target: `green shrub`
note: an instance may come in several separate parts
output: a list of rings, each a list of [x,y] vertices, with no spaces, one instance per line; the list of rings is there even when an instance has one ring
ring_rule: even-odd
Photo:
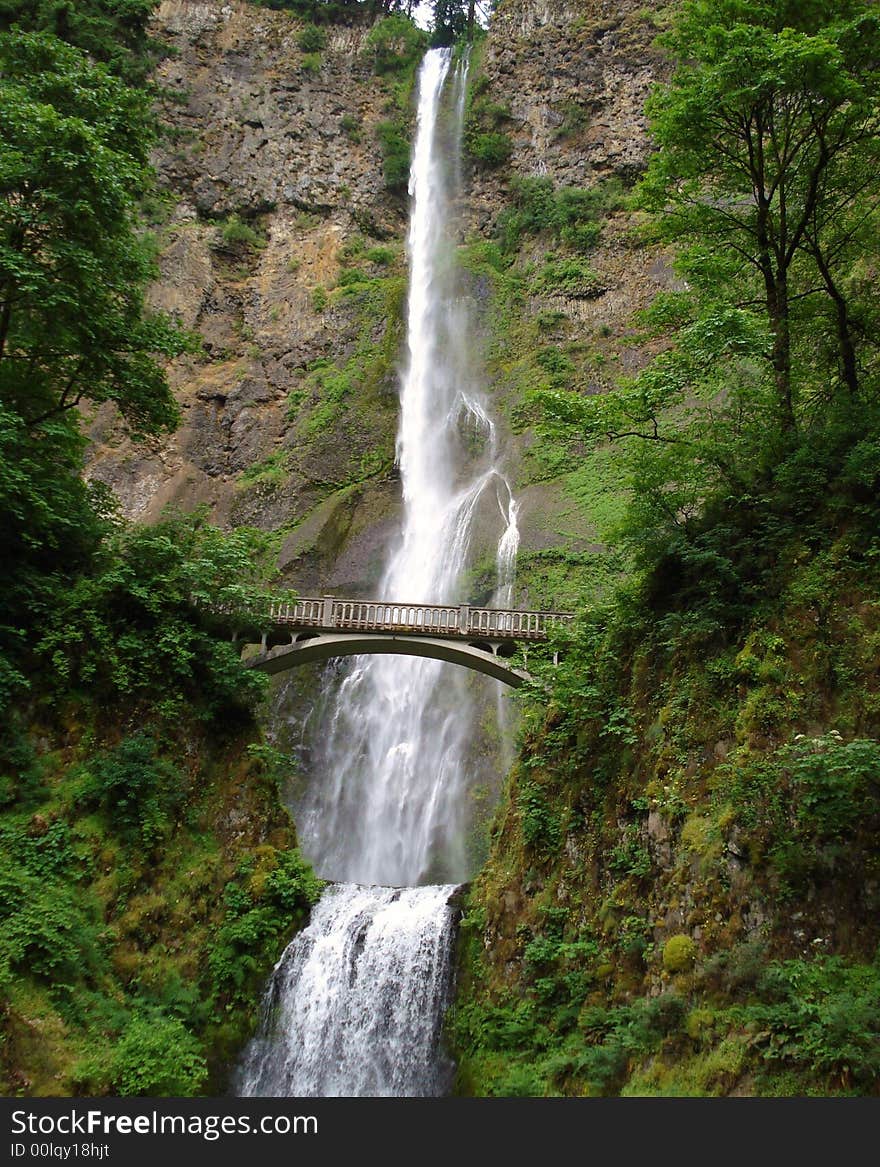
[[[398,121],[383,121],[376,126],[376,134],[380,144],[383,158],[383,177],[387,188],[397,193],[404,193],[408,186],[410,163],[410,148],[403,126]]]
[[[536,290],[552,293],[560,293],[573,298],[590,299],[598,297],[606,291],[606,286],[601,277],[584,261],[577,257],[569,257],[559,260],[552,260],[544,265],[536,282]]]
[[[506,133],[498,130],[477,132],[467,137],[466,145],[468,153],[479,164],[487,168],[497,168],[507,163],[513,152],[513,143]]]
[[[359,118],[349,113],[345,113],[340,120],[340,128],[352,142],[357,143],[361,142],[361,137],[360,128],[361,124]]]
[[[872,964],[856,964],[837,956],[794,960],[772,964],[758,985],[762,1002],[738,1008],[737,1015],[746,1022],[752,1034],[752,1042],[767,1063],[792,1066],[802,1072],[817,1073],[846,1088],[858,1085],[860,1093],[876,1090],[880,1075],[880,952]]]
[[[796,815],[799,826],[806,832],[823,839],[841,838],[852,831],[864,816],[880,807],[880,741],[862,739],[844,742],[839,734],[833,732],[818,738],[796,740],[792,748],[791,781],[796,797]]]
[[[304,54],[318,53],[326,47],[327,39],[326,32],[311,22],[301,30],[297,37],[297,45]]]
[[[83,805],[101,810],[115,833],[128,843],[140,841],[147,848],[154,846],[167,831],[174,814],[183,800],[185,789],[182,773],[169,761],[159,756],[155,739],[145,732],[139,732],[123,740],[114,750],[98,755],[91,760],[81,781],[79,797]]]
[[[663,967],[668,972],[673,974],[682,972],[693,966],[696,958],[696,944],[689,935],[679,934],[669,938],[664,945],[662,956]]]
[[[8,983],[14,973],[26,973],[51,983],[72,983],[82,978],[95,976],[107,966],[102,944],[102,926],[93,900],[66,882],[42,872],[34,874],[10,857],[0,858],[0,988]]]
[[[311,297],[311,302],[313,310],[317,313],[323,312],[326,308],[329,302],[329,297],[325,287],[318,285],[312,290]]]
[[[197,1040],[178,1019],[164,1015],[156,1009],[146,1013],[138,1013],[130,1021],[113,1051],[109,1067],[110,1085],[115,1093],[121,1096],[185,1097],[197,1093],[206,1078],[207,1068]]]
[[[69,689],[87,688],[95,700],[126,698],[149,699],[160,716],[176,718],[184,704],[205,720],[246,716],[265,690],[265,680],[242,664],[236,647],[209,627],[208,614],[214,605],[225,604],[251,612],[258,624],[268,605],[267,594],[253,582],[266,570],[267,536],[244,528],[225,534],[205,523],[203,511],[186,516],[172,516],[150,526],[123,526],[106,539],[88,574],[80,577],[57,596],[53,607],[45,617],[38,651],[52,668],[54,682]]]
[[[240,219],[238,215],[233,214],[219,229],[219,234],[215,240],[214,245],[215,250],[245,251],[253,249],[263,249],[266,245],[266,241],[251,227]]]
[[[569,187],[555,188],[552,179],[545,177],[518,177],[511,182],[511,206],[500,213],[496,223],[496,235],[507,253],[515,251],[523,235],[535,236],[545,233],[579,251],[588,252],[598,243],[603,218],[624,204],[623,184],[617,179],[607,179],[588,189]]]
[[[317,901],[323,886],[297,850],[279,852],[269,847],[261,849],[262,854],[248,857],[239,864],[235,880],[226,887],[224,894],[224,917],[211,946],[208,959],[214,997],[223,1001],[227,1008],[248,1003],[252,994],[254,979],[265,965],[267,954],[275,950],[279,938],[289,933],[296,923],[302,922],[309,907]]]
[[[544,793],[538,785],[529,781],[522,781],[517,792],[517,805],[520,812],[523,837],[527,846],[539,851],[548,852],[555,852],[561,844],[562,832],[558,817],[551,808]]]
[[[366,259],[377,266],[384,267],[390,266],[395,261],[395,251],[391,248],[379,246],[369,249],[365,255]]]
[[[358,268],[348,268],[340,271],[337,281],[338,287],[347,287],[358,284],[361,284],[369,281],[369,277],[365,272]]]
[[[381,75],[396,73],[404,73],[412,69],[421,57],[427,45],[428,38],[426,33],[421,30],[407,17],[401,13],[393,13],[380,21],[372,28],[366,40],[366,47],[372,58],[375,72]]]

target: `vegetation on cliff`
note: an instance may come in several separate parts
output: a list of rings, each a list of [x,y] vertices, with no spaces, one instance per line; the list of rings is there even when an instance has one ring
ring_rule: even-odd
[[[666,43],[677,69],[651,102],[657,151],[638,192],[647,235],[675,241],[684,290],[658,297],[641,326],[662,343],[656,359],[605,395],[582,395],[555,385],[540,392],[552,440],[613,444],[629,475],[630,500],[617,534],[630,576],[605,603],[593,605],[542,679],[553,692],[549,708],[529,720],[488,863],[471,891],[462,931],[460,990],[449,1020],[462,1092],[500,1094],[866,1094],[879,1089],[878,834],[880,827],[880,707],[878,703],[878,508],[880,423],[873,272],[876,265],[878,22],[874,8],[860,4],[696,0],[681,5]]]
[[[172,517],[147,530],[121,522],[108,491],[84,482],[79,402],[114,402],[130,433],[150,436],[175,426],[178,414],[162,361],[191,342],[168,318],[146,312],[143,292],[155,269],[148,242],[138,229],[137,206],[152,181],[147,157],[155,133],[147,96],[127,81],[140,78],[147,6],[84,5],[64,24],[59,6],[6,5],[0,37],[0,520],[4,535],[0,638],[0,1091],[9,1094],[124,1093],[183,1094],[224,1088],[232,1054],[252,1028],[263,978],[317,893],[317,884],[296,850],[295,832],[278,796],[277,757],[261,743],[253,712],[264,686],[208,624],[210,604],[259,601],[267,557],[267,538],[247,529],[223,535],[198,515]]]

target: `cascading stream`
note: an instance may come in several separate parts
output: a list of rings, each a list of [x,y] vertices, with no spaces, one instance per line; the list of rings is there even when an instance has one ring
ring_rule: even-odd
[[[461,669],[419,657],[361,657],[346,666],[309,786],[294,807],[302,846],[320,876],[338,882],[316,905],[310,926],[295,938],[272,975],[261,1032],[248,1049],[239,1074],[239,1089],[247,1095],[428,1095],[446,1091],[449,1069],[440,1052],[439,1031],[449,989],[453,888],[469,878],[467,768],[471,699]],[[497,550],[497,599],[512,597],[518,533],[516,500],[499,468],[496,430],[473,376],[466,309],[456,292],[450,220],[457,180],[467,64],[452,65],[451,50],[431,50],[420,69],[417,125],[410,177],[411,215],[407,244],[410,269],[406,362],[401,384],[397,455],[403,491],[403,525],[380,584],[383,595],[406,602],[459,602],[478,505],[492,485],[504,524]]]

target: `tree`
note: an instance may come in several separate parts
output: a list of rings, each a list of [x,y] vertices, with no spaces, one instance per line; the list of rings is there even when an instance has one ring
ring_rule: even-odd
[[[0,32],[8,31],[14,26],[25,32],[45,31],[82,50],[93,59],[107,64],[111,72],[130,83],[143,83],[158,45],[148,37],[148,22],[158,0],[35,0],[0,0]]]
[[[776,423],[783,434],[793,434],[799,423],[793,372],[793,321],[815,312],[817,297],[832,314],[836,336],[835,357],[841,380],[852,398],[859,394],[857,347],[864,341],[846,284],[854,246],[877,209],[880,150],[880,16],[871,5],[845,0],[687,0],[667,41],[677,65],[671,83],[656,92],[648,107],[658,148],[642,187],[643,204],[659,214],[665,238],[698,245],[688,270],[699,281],[698,265],[712,278],[714,258],[721,255],[724,275],[742,306],[760,305],[770,331],[769,361],[774,385]]]
[[[74,408],[85,397],[93,402],[114,401],[134,433],[159,432],[176,424],[177,409],[158,358],[182,351],[185,337],[166,318],[145,312],[144,288],[154,269],[148,248],[135,232],[135,204],[150,179],[148,156],[152,138],[148,99],[143,92],[129,88],[75,49],[44,33],[10,33],[0,37],[0,398],[33,428]]]
[[[447,45],[451,44],[471,27],[468,22],[468,0],[433,0],[432,10],[433,26],[433,42],[438,45]]]

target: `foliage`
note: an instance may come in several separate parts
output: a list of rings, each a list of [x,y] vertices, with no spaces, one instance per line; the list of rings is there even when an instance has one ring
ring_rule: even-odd
[[[157,357],[180,352],[186,338],[163,317],[145,312],[143,288],[154,271],[149,249],[135,234],[136,203],[149,181],[148,155],[152,140],[146,95],[127,87],[78,51],[45,34],[11,33],[0,38],[0,367],[2,399],[32,427],[75,407],[85,397],[96,403],[113,400],[134,432],[157,432],[175,425],[177,410]]]
[[[511,203],[497,216],[496,235],[505,253],[514,253],[525,235],[537,236],[545,233],[579,251],[587,252],[595,246],[601,230],[602,219],[622,206],[624,197],[623,186],[618,178],[607,179],[588,189],[569,187],[556,188],[550,177],[520,177],[511,180]]]
[[[806,7],[783,0],[692,1],[684,5],[666,41],[678,65],[670,85],[657,91],[648,106],[658,146],[642,189],[644,204],[658,212],[661,232],[690,245],[681,262],[704,290],[724,279],[736,300],[754,304],[771,337],[763,358],[769,379],[771,416],[778,433],[789,436],[814,409],[813,394],[824,407],[840,396],[863,397],[860,351],[869,339],[859,318],[864,310],[852,280],[854,260],[870,247],[880,141],[875,109],[880,89],[880,21],[872,5],[821,0]],[[812,377],[816,345],[800,346],[798,332],[805,328],[820,338],[819,348],[834,374],[824,387]]]
[[[13,975],[29,974],[44,982],[64,984],[78,978],[93,979],[103,971],[106,963],[101,922],[94,897],[84,895],[64,879],[69,862],[67,855],[55,865],[55,870],[47,869],[45,862],[46,850],[41,848],[28,864],[22,862],[21,832],[6,827],[4,841],[18,850],[18,857],[5,854],[0,862],[0,988],[7,988]]]
[[[751,1030],[753,1043],[765,1061],[810,1070],[845,1088],[868,1088],[880,1081],[880,963],[855,965],[836,955],[812,959],[775,962],[767,970],[758,988],[762,1001],[741,1008],[740,1015]]]
[[[197,1041],[178,1019],[153,1012],[134,1015],[126,1027],[113,1051],[109,1073],[113,1092],[121,1096],[187,1096],[197,1093],[206,1076],[206,1065]]]
[[[213,245],[216,250],[224,250],[236,254],[246,251],[262,249],[266,246],[266,240],[252,227],[237,215],[233,214],[219,227],[219,234]]]
[[[512,154],[513,146],[505,128],[510,119],[510,112],[507,106],[493,100],[480,86],[480,81],[485,80],[485,75],[481,75],[471,88],[468,94],[464,128],[464,149],[477,164],[489,168],[496,168],[505,165]]]
[[[98,496],[86,486],[76,471],[83,441],[65,417],[43,424],[39,440],[34,441],[27,426],[18,415],[0,403],[0,524],[4,532],[4,553],[0,567],[0,586],[4,599],[4,613],[0,625],[0,708],[7,708],[12,696],[28,684],[24,671],[31,614],[50,605],[63,575],[75,575],[88,564],[102,534]]]
[[[402,122],[386,120],[376,125],[376,134],[382,151],[383,161],[383,175],[386,187],[396,193],[404,193],[408,186],[410,162],[410,148]]]
[[[591,299],[601,295],[606,289],[602,277],[581,258],[573,256],[557,260],[550,260],[544,264],[536,281],[536,289],[544,292],[561,294],[571,298]]]
[[[160,50],[158,44],[148,36],[148,22],[157,5],[155,0],[79,0],[75,3],[59,3],[55,0],[0,0],[0,33],[8,32],[13,26],[25,32],[46,32],[80,49],[92,59],[106,64],[111,72],[130,84],[142,84],[150,67]]]
[[[507,134],[501,131],[478,131],[469,134],[466,140],[467,149],[472,158],[479,164],[488,168],[497,168],[506,164],[513,152],[513,145]]]
[[[235,881],[228,885],[223,896],[224,920],[217,932],[208,957],[208,963],[215,994],[228,1011],[250,999],[255,979],[265,964],[264,953],[274,948],[278,937],[288,934],[293,924],[301,921],[308,908],[317,901],[323,886],[297,851],[279,852],[267,848],[264,853],[249,857],[239,864]]]
[[[522,819],[522,831],[524,840],[528,846],[540,851],[556,851],[561,840],[561,830],[557,816],[551,808],[545,795],[535,782],[521,782],[518,791],[518,803]]]
[[[805,831],[823,840],[839,838],[849,834],[864,817],[880,808],[880,742],[862,739],[845,742],[837,730],[814,740],[798,735],[789,752],[791,759],[791,782],[796,798],[796,824]]]
[[[226,609],[246,612],[257,625],[266,616],[267,596],[256,584],[267,543],[264,534],[241,528],[227,536],[205,522],[202,513],[168,518],[150,528],[122,527],[100,545],[90,573],[69,584],[46,613],[38,649],[65,687],[85,687],[110,699],[125,697],[151,701],[164,717],[174,718],[190,702],[208,718],[245,710],[263,693],[264,678],[241,665],[236,648],[211,625],[211,613]]]
[[[305,26],[297,35],[297,44],[301,51],[305,53],[312,53],[319,52],[326,47],[327,39],[326,33],[320,28],[314,24],[310,23]]]
[[[392,13],[374,25],[366,39],[366,48],[371,55],[375,72],[381,75],[409,73],[420,59],[427,44],[427,35],[402,13]]]
[[[129,843],[139,842],[149,850],[160,842],[170,825],[170,818],[180,806],[185,792],[183,777],[178,768],[158,754],[156,740],[149,734],[142,731],[125,739],[113,750],[95,755],[80,780],[78,798],[85,807],[93,806],[104,813],[112,830]]]

